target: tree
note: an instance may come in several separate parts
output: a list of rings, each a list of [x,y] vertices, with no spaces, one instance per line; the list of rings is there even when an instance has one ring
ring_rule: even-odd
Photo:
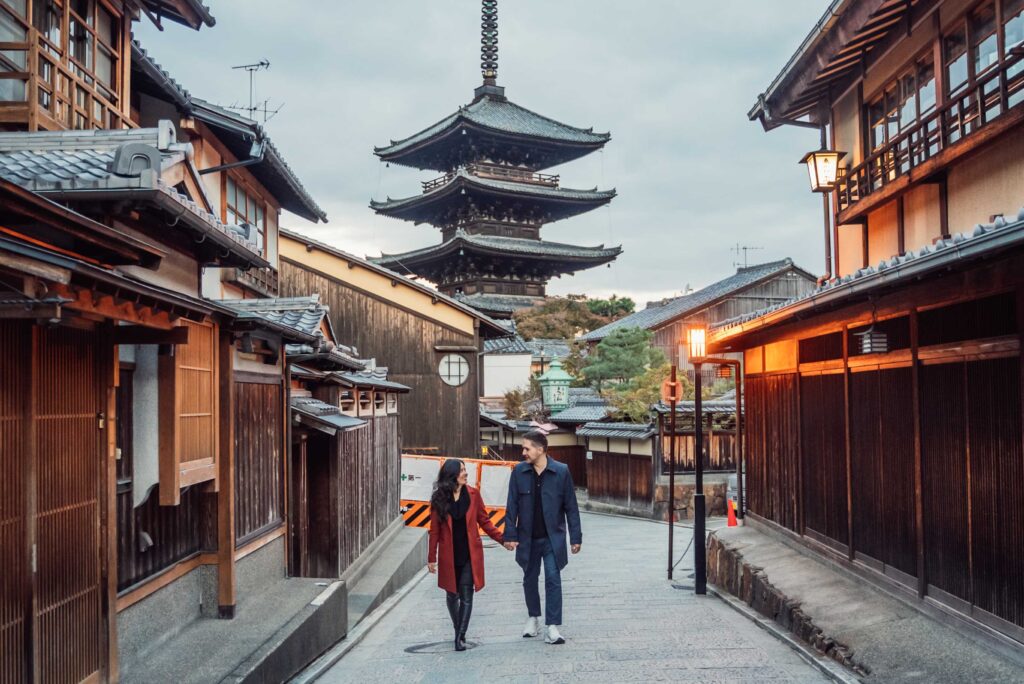
[[[583,369],[587,363],[588,355],[588,347],[586,343],[578,340],[569,340],[569,355],[562,360],[563,369],[574,378],[571,386],[576,387],[583,387],[587,385],[586,379],[584,378]]]
[[[542,304],[515,312],[513,316],[518,334],[527,340],[538,338],[559,339],[571,339],[597,328],[607,323],[608,319],[592,313],[584,298],[576,296],[561,298],[548,298]]]
[[[612,415],[613,419],[637,423],[648,423],[651,412],[651,407],[659,401],[662,383],[669,375],[669,365],[665,363],[660,365],[651,367],[629,382],[622,383],[602,393],[613,408]]]
[[[625,383],[642,374],[653,366],[660,366],[666,363],[666,358],[661,351],[651,347],[652,332],[639,328],[622,328],[614,331],[599,343],[594,353],[588,356],[588,363],[583,369],[583,374],[587,381],[600,389],[605,382]]]
[[[633,313],[635,309],[635,302],[628,297],[620,298],[613,294],[610,299],[598,299],[586,301],[589,309],[593,314],[612,320],[616,320],[626,315]]]
[[[504,406],[506,420],[519,420],[529,418],[538,418],[539,414],[530,410],[537,406],[541,397],[541,387],[536,377],[531,377],[527,386],[510,390],[504,394]]]

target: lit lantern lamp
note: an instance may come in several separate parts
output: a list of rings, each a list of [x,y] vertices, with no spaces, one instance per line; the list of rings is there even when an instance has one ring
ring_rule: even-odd
[[[727,365],[719,365],[716,370],[716,377],[722,379],[728,379],[732,377],[732,368]]]
[[[859,339],[860,350],[862,354],[875,354],[888,352],[888,342],[886,333],[875,329],[874,323],[865,330],[853,335]]]
[[[697,325],[699,326],[692,326],[687,328],[687,334],[688,356],[691,361],[702,359],[707,356],[706,349],[706,327]]]
[[[552,413],[569,408],[569,388],[573,377],[563,370],[561,362],[556,359],[551,362],[549,370],[538,378],[542,393],[542,400],[545,409]]]
[[[821,193],[834,191],[839,175],[839,161],[847,154],[843,152],[823,149],[816,151],[810,152],[804,156],[800,163],[807,165],[811,187],[812,191]]]

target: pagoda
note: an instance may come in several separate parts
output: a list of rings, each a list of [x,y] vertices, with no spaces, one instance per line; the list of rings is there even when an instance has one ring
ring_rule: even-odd
[[[398,272],[429,280],[442,292],[497,318],[510,318],[513,312],[543,299],[549,279],[612,262],[621,252],[621,247],[587,247],[542,240],[540,231],[546,224],[587,212],[611,202],[616,190],[562,188],[559,176],[541,172],[599,150],[611,139],[609,134],[573,127],[532,112],[510,101],[497,83],[498,55],[497,0],[483,0],[482,85],[475,90],[472,102],[442,120],[409,137],[374,150],[382,161],[444,174],[422,184],[422,193],[411,197],[371,202],[371,208],[382,215],[434,226],[442,232],[440,244],[400,254],[386,254],[372,261]]]

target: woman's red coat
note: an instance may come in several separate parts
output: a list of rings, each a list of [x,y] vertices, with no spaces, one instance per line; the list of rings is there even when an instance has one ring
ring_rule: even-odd
[[[469,494],[469,507],[466,514],[466,529],[469,540],[469,551],[476,591],[480,591],[484,586],[484,568],[483,547],[479,534],[478,525],[489,536],[500,544],[504,541],[503,535],[490,520],[479,493],[475,488],[465,486],[465,492]],[[453,554],[452,533],[452,523],[450,515],[442,522],[432,507],[428,543],[428,563],[437,563],[438,586],[451,593],[457,593]]]

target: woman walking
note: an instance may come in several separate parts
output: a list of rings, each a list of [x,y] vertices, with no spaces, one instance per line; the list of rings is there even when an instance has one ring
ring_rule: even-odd
[[[438,574],[438,585],[446,591],[447,606],[455,632],[455,651],[466,650],[466,634],[471,616],[474,592],[484,588],[484,567],[483,548],[479,534],[478,526],[500,545],[504,542],[503,534],[490,521],[478,491],[466,485],[467,475],[464,463],[457,459],[446,459],[440,469],[431,498],[431,514],[428,545],[428,571]]]

